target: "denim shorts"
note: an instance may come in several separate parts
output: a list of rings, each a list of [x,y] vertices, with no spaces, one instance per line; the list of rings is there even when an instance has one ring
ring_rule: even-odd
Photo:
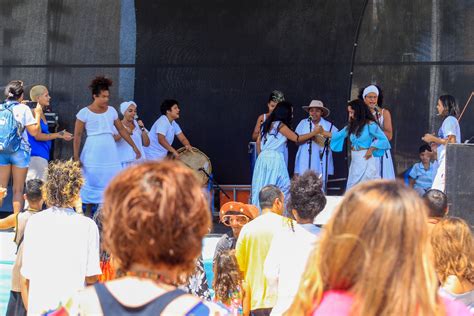
[[[19,168],[26,168],[29,166],[30,160],[30,151],[26,149],[20,148],[19,150],[12,154],[0,153],[0,166],[3,166],[12,165]]]

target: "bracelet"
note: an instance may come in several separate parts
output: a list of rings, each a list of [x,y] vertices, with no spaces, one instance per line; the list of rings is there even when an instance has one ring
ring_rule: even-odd
[[[299,135],[297,134],[296,142],[298,142],[299,138]]]

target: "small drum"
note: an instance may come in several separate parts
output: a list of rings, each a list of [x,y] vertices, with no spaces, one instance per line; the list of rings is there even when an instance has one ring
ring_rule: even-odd
[[[212,166],[209,157],[195,147],[192,147],[192,151],[188,151],[183,147],[177,150],[179,155],[179,160],[187,166],[195,171],[198,177],[201,181],[203,185],[207,184],[209,179],[206,173],[211,176],[212,170]]]

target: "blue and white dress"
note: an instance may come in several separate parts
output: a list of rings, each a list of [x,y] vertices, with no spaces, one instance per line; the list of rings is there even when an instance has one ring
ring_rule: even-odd
[[[278,186],[283,193],[286,201],[289,195],[290,180],[284,155],[286,149],[287,139],[284,135],[278,132],[278,128],[282,123],[278,121],[273,122],[270,132],[263,136],[261,140],[261,151],[257,159],[254,170],[252,180],[252,204],[258,206],[259,206],[259,192],[264,186],[272,184]]]
[[[359,136],[351,133],[349,137],[352,145],[351,160],[346,190],[361,182],[381,178],[378,166],[379,161],[378,157],[381,157],[386,151],[390,149],[390,144],[386,136],[378,124],[374,122],[372,122],[364,126]],[[330,146],[333,152],[341,152],[343,148],[345,138],[348,136],[348,127],[346,126],[341,130],[332,134]],[[368,159],[363,158],[370,147],[375,147],[372,157]]]

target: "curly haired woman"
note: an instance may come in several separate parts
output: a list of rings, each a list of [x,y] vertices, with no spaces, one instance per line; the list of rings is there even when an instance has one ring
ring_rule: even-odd
[[[431,240],[434,252],[435,266],[438,276],[441,282],[440,295],[460,301],[470,308],[471,313],[474,313],[474,244],[472,232],[468,224],[463,219],[452,217],[443,219],[435,225],[432,231]]]

